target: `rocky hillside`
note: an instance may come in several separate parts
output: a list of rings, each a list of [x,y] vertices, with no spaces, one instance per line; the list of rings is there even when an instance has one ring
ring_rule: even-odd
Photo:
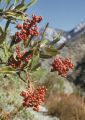
[[[71,31],[67,32],[64,31],[60,38],[60,40],[56,45],[56,46],[61,44],[65,42],[66,42],[66,46],[62,49],[61,48],[60,55],[64,57],[66,57],[64,56],[71,57],[75,66],[75,69],[69,73],[68,78],[70,81],[74,81],[75,84],[80,86],[84,88],[85,88],[84,85],[85,87],[85,23],[82,23],[80,24],[73,29]],[[48,39],[49,41],[53,40],[53,39],[55,36],[60,30],[54,29],[50,27],[48,27],[46,31],[46,34],[45,39]],[[47,63],[51,64],[50,63],[52,62],[52,60],[48,60],[45,62],[46,63],[42,65],[47,68],[48,68],[49,65],[47,67]]]

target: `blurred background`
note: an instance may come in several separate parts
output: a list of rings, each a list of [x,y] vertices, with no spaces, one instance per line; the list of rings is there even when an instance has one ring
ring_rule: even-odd
[[[30,109],[25,110],[27,111],[22,111],[12,120],[65,120],[85,120],[85,113],[84,109],[82,112],[82,101],[84,97],[85,99],[85,0],[36,0],[38,1],[25,12],[30,15],[34,14],[38,16],[42,16],[43,17],[43,21],[38,25],[39,27],[40,35],[38,39],[41,37],[46,24],[49,22],[49,25],[45,33],[45,39],[49,41],[48,42],[53,40],[60,31],[64,31],[63,32],[60,37],[60,41],[55,44],[55,48],[58,46],[62,45],[64,43],[66,44],[64,48],[60,50],[60,54],[63,58],[68,57],[72,58],[72,61],[74,65],[75,66],[73,70],[68,72],[68,74],[67,78],[63,78],[56,73],[51,73],[50,70],[52,68],[48,65],[52,63],[53,59],[42,61],[42,68],[45,68],[49,71],[43,71],[43,74],[33,74],[32,78],[35,82],[37,79],[37,83],[35,83],[35,86],[41,85],[45,85],[48,89],[45,103],[40,106],[40,112],[38,113],[35,112]],[[12,75],[8,75],[7,77],[0,75],[0,110],[5,109],[8,111],[17,107],[18,108],[22,101],[21,97],[19,95],[20,91],[25,88],[25,86],[18,76]],[[12,24],[9,28],[11,33],[14,33],[16,29],[14,27],[14,30]],[[4,20],[0,20],[0,25],[4,27],[5,23],[5,21]],[[78,110],[78,115],[80,119],[75,118],[76,114],[77,114],[75,110]],[[26,4],[31,1],[32,0],[26,0],[25,3]],[[3,2],[0,9],[4,6],[5,1],[3,1]],[[3,53],[1,50],[0,57],[1,57]],[[83,103],[85,109],[85,105],[84,100]],[[21,76],[24,76],[23,72]]]

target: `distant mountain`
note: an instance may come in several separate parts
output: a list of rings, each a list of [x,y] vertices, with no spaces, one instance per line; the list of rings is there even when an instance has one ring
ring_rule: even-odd
[[[56,29],[52,27],[47,27],[45,34],[45,39],[49,41],[47,42],[51,41],[56,37],[57,33],[60,33],[58,32],[63,31],[62,35],[60,37],[60,41],[55,45],[59,45],[63,43],[67,40],[66,36],[68,32],[66,32],[60,29]],[[41,28],[40,31],[40,35],[42,35],[44,28]]]
[[[76,38],[85,33],[85,22],[83,22],[79,24],[78,25],[67,33],[67,39],[71,40]]]
[[[52,41],[55,37],[59,31],[63,31],[62,35],[60,37],[60,41],[55,45],[59,45],[65,42],[68,43],[68,42],[78,38],[80,36],[85,33],[85,22],[78,24],[76,27],[69,31],[65,31],[61,29],[57,29],[56,27],[56,29],[52,27],[49,27],[46,29],[45,38],[46,39],[49,41]],[[40,31],[40,37],[42,35],[44,28],[41,28]]]

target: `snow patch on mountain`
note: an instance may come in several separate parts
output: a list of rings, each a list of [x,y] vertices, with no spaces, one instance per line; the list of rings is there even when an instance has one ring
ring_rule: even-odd
[[[75,38],[77,41],[77,38],[85,33],[85,22],[81,22],[83,23],[78,24],[76,27],[69,31],[67,31],[67,32],[60,29],[55,28],[48,26],[45,32],[45,38],[44,39],[49,41],[47,42],[53,41],[57,34],[61,31],[62,31],[64,32],[60,35],[59,39],[60,37],[60,41],[59,41],[54,45],[57,46],[58,46],[64,43],[67,43],[65,44],[69,43],[69,42],[74,40]],[[39,35],[38,39],[41,39],[41,37],[43,33],[45,27],[44,27],[40,29],[40,37]],[[37,39],[38,38],[34,39],[37,40]]]
[[[85,22],[81,22],[83,23],[78,24],[76,28],[74,28],[74,33],[81,31],[84,27],[85,29]]]
[[[53,40],[56,36],[61,30],[59,29],[55,29],[51,27],[48,27],[46,30],[45,34],[45,38],[43,38],[49,41],[53,41]],[[58,41],[56,45],[60,45],[64,43],[64,41],[65,43],[67,39],[66,38],[63,34],[60,36],[60,41]],[[44,34],[43,33],[44,28],[43,27],[40,31],[40,35]]]

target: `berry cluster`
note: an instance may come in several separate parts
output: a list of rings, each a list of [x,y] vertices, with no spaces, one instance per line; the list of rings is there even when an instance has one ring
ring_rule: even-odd
[[[32,15],[32,20],[29,19],[25,22],[24,20],[23,25],[22,27],[19,23],[17,26],[17,29],[21,31],[16,32],[15,37],[16,37],[15,41],[15,45],[16,44],[23,40],[25,45],[25,41],[26,41],[30,38],[31,38],[35,36],[38,36],[39,35],[38,28],[37,24],[35,23],[40,23],[42,19],[42,16],[38,17],[34,15]],[[13,35],[12,38],[14,37]]]
[[[13,68],[15,68],[22,69],[23,65],[26,66],[29,60],[32,58],[31,55],[29,55],[23,60],[21,59],[22,57],[26,52],[19,53],[21,52],[21,50],[19,46],[17,48],[16,46],[16,51],[17,55],[16,56],[16,60],[12,54],[11,59],[11,64]]]
[[[2,113],[0,117],[0,120],[10,120],[8,118],[10,114],[11,113],[7,113],[4,111],[2,111]]]
[[[38,112],[39,110],[39,106],[44,100],[45,92],[48,90],[43,86],[38,86],[33,92],[29,90],[31,89],[26,90],[28,91],[22,91],[20,95],[24,98],[23,106],[26,107],[24,106],[29,107],[33,107],[33,111],[34,110]]]
[[[61,75],[61,76],[66,78],[67,76],[66,72],[67,74],[67,70],[68,72],[70,68],[73,69],[74,68],[74,64],[73,66],[71,58],[67,58],[67,56],[64,60],[60,57],[57,58],[56,57],[51,65],[52,66],[51,71],[51,72],[58,71],[58,74]]]

